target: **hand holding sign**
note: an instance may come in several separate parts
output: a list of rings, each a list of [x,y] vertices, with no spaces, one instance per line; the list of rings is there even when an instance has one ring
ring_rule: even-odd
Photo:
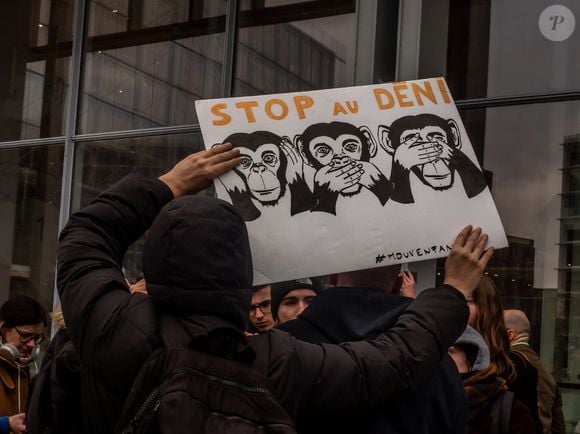
[[[493,254],[494,248],[485,249],[488,241],[488,234],[482,234],[481,228],[473,229],[471,225],[467,225],[460,233],[455,240],[451,251],[445,263],[445,276],[444,283],[454,287],[463,293],[466,298],[470,296],[474,288],[479,284],[486,266]]]
[[[208,187],[214,178],[218,177],[228,172],[240,163],[239,153],[239,149],[233,149],[230,143],[215,146],[210,149],[191,154],[179,162],[167,173],[159,177],[171,190],[175,197],[198,192]]]
[[[507,241],[482,170],[443,77],[416,81],[285,94],[251,96],[195,102],[205,143],[230,142],[240,150],[241,164],[215,184],[218,197],[231,202],[247,222],[255,272],[255,284],[288,280],[305,276],[369,268],[388,264],[432,259],[450,254],[457,231],[468,223],[486,228],[490,236],[490,244],[497,248],[507,246]],[[461,290],[466,266],[463,256],[450,258],[451,278],[455,276]]]

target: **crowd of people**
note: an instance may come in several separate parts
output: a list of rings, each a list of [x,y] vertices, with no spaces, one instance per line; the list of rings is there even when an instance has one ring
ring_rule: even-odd
[[[553,379],[529,344],[531,326],[523,310],[502,310],[499,292],[483,271],[493,253],[482,230],[468,226],[457,235],[445,264],[444,284],[417,293],[412,274],[396,265],[336,274],[326,286],[314,277],[253,287],[252,261],[244,219],[229,203],[195,193],[209,186],[212,180],[239,165],[239,151],[226,144],[190,155],[156,180],[133,173],[101,194],[90,205],[73,215],[59,238],[57,281],[63,311],[52,314],[60,323],[29,391],[29,363],[35,358],[46,331],[47,315],[40,304],[28,296],[15,296],[0,306],[0,379],[3,384],[0,401],[0,433],[134,433],[138,432],[275,433],[565,433],[561,396]],[[143,257],[144,280],[131,284],[123,276],[122,261],[129,246],[147,231]]]

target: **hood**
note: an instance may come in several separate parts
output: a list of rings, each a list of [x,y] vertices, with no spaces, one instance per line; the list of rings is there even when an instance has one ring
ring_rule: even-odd
[[[412,299],[396,295],[386,294],[383,290],[372,288],[333,287],[320,292],[313,300],[310,306],[295,320],[283,323],[278,328],[288,332],[299,339],[314,343],[323,342],[337,342],[356,341],[368,338],[373,338],[394,325],[401,313],[405,311]]]
[[[487,368],[490,363],[490,355],[489,350],[482,336],[475,329],[468,325],[462,335],[457,340],[455,344],[464,348],[469,359],[471,366],[472,366],[471,371],[479,371]]]
[[[241,330],[245,329],[248,321],[253,281],[252,261],[245,221],[229,203],[215,198],[194,195],[177,198],[166,205],[159,214],[148,232],[143,255],[143,269],[149,295],[162,310],[181,315],[198,315],[215,316],[225,320]]]

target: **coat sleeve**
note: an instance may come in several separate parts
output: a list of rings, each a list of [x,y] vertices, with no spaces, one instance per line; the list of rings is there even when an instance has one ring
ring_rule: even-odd
[[[311,413],[366,410],[375,407],[401,395],[410,393],[433,373],[448,349],[465,329],[468,317],[468,310],[464,296],[454,288],[446,285],[438,288],[423,291],[402,315],[393,327],[373,340],[346,343],[338,345],[326,344],[314,345],[295,340],[297,358],[301,373],[294,381],[297,400],[294,410],[297,417],[306,416]]]
[[[82,344],[89,316],[103,295],[117,292],[118,297],[113,297],[118,306],[110,306],[111,315],[130,297],[122,271],[122,261],[127,248],[141,236],[151,224],[162,207],[173,198],[171,191],[163,182],[155,179],[149,179],[137,174],[131,174],[101,194],[87,207],[73,215],[60,235],[57,256],[57,286],[67,327],[74,345],[82,354]],[[101,319],[101,324],[106,323],[106,319]]]

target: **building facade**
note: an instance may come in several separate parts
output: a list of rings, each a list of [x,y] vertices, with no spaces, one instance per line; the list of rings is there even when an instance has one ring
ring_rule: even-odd
[[[500,289],[506,307],[523,308],[533,322],[533,344],[562,387],[566,416],[570,431],[580,418],[580,26],[580,2],[571,0],[368,0],[29,0],[5,3],[0,20],[0,218],[0,301],[20,292],[34,296],[50,308],[57,300],[54,289],[55,251],[58,233],[71,213],[87,204],[97,194],[135,168],[156,177],[184,156],[203,147],[193,103],[198,99],[301,91],[445,76],[489,183],[511,246],[497,252],[487,271]],[[419,287],[430,286],[441,276],[442,262],[430,261],[409,265],[418,274]],[[124,264],[129,278],[139,278],[142,240],[133,245]]]

